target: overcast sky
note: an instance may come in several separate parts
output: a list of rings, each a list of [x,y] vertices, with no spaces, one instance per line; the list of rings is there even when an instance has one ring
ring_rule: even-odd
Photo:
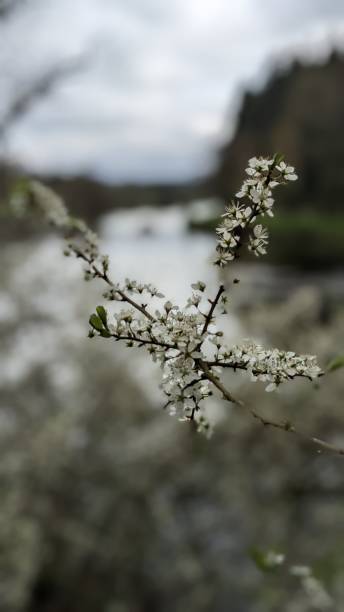
[[[137,180],[180,180],[200,174],[211,167],[217,147],[233,128],[242,90],[262,83],[271,66],[286,63],[292,55],[317,58],[325,56],[334,40],[338,46],[344,43],[344,0],[292,0],[278,3],[272,0],[53,0],[28,0],[28,6],[0,25],[0,118],[11,98],[27,83],[50,67],[82,56],[84,60],[78,71],[65,77],[48,97],[40,101],[7,134],[6,153],[35,170],[46,172],[91,173],[110,181]]]

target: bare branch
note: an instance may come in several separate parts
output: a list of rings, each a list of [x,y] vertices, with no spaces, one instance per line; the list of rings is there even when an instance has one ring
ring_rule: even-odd
[[[77,257],[82,259],[86,262],[91,266],[95,276],[103,281],[112,288],[114,288],[116,293],[117,293],[121,296],[123,301],[129,304],[134,308],[140,312],[147,318],[151,321],[155,320],[153,316],[145,307],[137,303],[120,289],[118,289],[108,276],[107,272],[99,270],[95,264],[94,264],[92,259],[87,257],[82,251],[77,249],[76,247],[72,247],[74,252]]]
[[[205,320],[204,325],[202,331],[202,335],[207,331],[208,327],[211,322],[213,315],[213,314],[221,296],[225,289],[223,285],[220,285],[220,286],[216,295],[213,301],[209,300],[211,305],[211,306],[208,312],[205,316]]]
[[[243,406],[243,403],[235,398],[233,396],[224,386],[216,375],[214,374],[205,361],[199,360],[199,364],[200,368],[205,372],[206,377],[222,394],[224,399],[239,406]]]
[[[344,448],[338,446],[316,437],[308,434],[297,429],[288,421],[281,422],[275,421],[261,415],[252,408],[247,408],[252,417],[260,422],[265,427],[269,427],[281,430],[285,432],[292,433],[306,441],[311,443],[328,452],[342,456],[344,456]],[[221,392],[224,399],[241,407],[245,407],[245,405],[242,401],[236,400],[215,375],[211,371],[211,370],[206,363],[200,363],[200,366],[205,373],[208,380],[213,383],[216,388]]]

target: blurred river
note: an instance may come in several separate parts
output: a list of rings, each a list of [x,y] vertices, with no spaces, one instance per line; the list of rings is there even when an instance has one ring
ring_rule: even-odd
[[[183,207],[177,205],[162,209],[156,209],[149,207],[113,213],[104,218],[100,226],[100,233],[105,243],[104,250],[109,253],[114,265],[114,276],[120,278],[129,277],[147,282],[153,282],[168,298],[182,306],[190,294],[190,284],[198,280],[206,281],[209,296],[217,289],[219,269],[211,265],[214,254],[215,240],[212,234],[188,232],[189,218],[214,215],[215,200],[205,200]],[[326,299],[344,300],[344,275],[342,270],[301,270],[285,265],[274,265],[253,259],[251,261],[237,262],[230,267],[231,276],[241,278],[240,286],[236,287],[233,306],[252,305],[252,299],[256,302],[288,299],[292,293],[306,286],[317,291]],[[236,318],[232,318],[233,326]]]
[[[215,244],[212,236],[203,234],[190,234],[187,230],[187,216],[181,206],[172,206],[162,210],[146,207],[129,211],[122,211],[110,214],[101,222],[100,233],[104,242],[104,251],[109,254],[115,276],[120,279],[127,277],[146,282],[152,282],[172,301],[182,306],[190,295],[190,284],[199,280],[206,282],[210,292],[215,289],[217,280],[217,270],[210,265]]]

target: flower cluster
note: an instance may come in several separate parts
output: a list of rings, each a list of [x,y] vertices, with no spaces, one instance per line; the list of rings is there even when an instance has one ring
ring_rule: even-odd
[[[204,316],[197,312],[191,314],[181,310],[168,301],[164,305],[162,310],[157,310],[148,317],[143,313],[137,314],[135,308],[123,309],[116,313],[111,322],[104,307],[98,306],[96,312],[90,318],[90,338],[97,334],[104,337],[125,341],[128,347],[143,347],[147,350],[154,362],[158,363],[162,370],[162,388],[167,398],[166,406],[171,414],[177,415],[180,420],[197,420],[199,429],[208,430],[209,426],[200,406],[200,402],[210,395],[210,384],[205,378],[201,365],[204,356],[201,350],[203,342]],[[111,289],[108,299],[112,299]]]
[[[269,383],[265,391],[272,391],[280,384],[285,381],[298,377],[304,377],[312,380],[316,378],[321,374],[321,370],[317,364],[316,357],[309,355],[298,355],[290,351],[282,351],[278,349],[265,349],[260,345],[247,339],[242,345],[232,347],[229,349],[217,344],[216,365],[231,368],[234,370],[245,370],[250,376],[252,381],[261,381]]]
[[[266,247],[268,243],[268,230],[260,224],[256,224],[258,225],[254,226],[252,234],[250,234],[249,239],[249,244],[248,249],[253,252],[256,256],[265,255],[267,251],[266,252]]]
[[[70,218],[69,214],[65,205],[61,198],[51,189],[36,180],[32,180],[28,185],[22,186],[22,189],[16,191],[13,205],[15,206],[24,207],[26,202],[31,208],[38,207],[49,223],[57,227],[65,229],[68,226]],[[26,186],[27,192],[23,191]]]
[[[252,233],[248,237],[248,248],[257,256],[266,254],[266,246],[268,242],[268,232],[262,225],[253,226],[258,216],[266,214],[273,217],[273,208],[274,202],[273,191],[277,186],[297,179],[294,168],[286,164],[281,157],[276,155],[272,158],[254,157],[250,159],[245,173],[249,176],[244,181],[240,189],[236,194],[237,200],[231,202],[222,216],[224,220],[216,230],[218,236],[216,264],[222,267],[236,258],[248,228],[253,225]],[[240,202],[244,199],[248,199],[247,205]]]
[[[134,294],[141,295],[146,294],[153,298],[154,297],[161,299],[165,297],[155,286],[150,283],[141,283],[135,280],[131,280],[126,278],[124,284],[118,283],[114,283],[111,288],[104,292],[103,295],[104,298],[110,301],[123,301],[123,293]]]

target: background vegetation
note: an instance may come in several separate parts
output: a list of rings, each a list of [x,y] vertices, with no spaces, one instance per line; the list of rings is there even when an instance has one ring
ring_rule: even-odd
[[[87,340],[87,319],[99,300],[99,288],[83,284],[78,263],[62,258],[63,243],[35,220],[14,220],[8,207],[8,195],[17,178],[28,172],[6,157],[7,130],[66,75],[67,66],[56,66],[13,89],[13,98],[0,123],[0,258],[0,612],[290,612],[313,612],[298,582],[279,572],[263,575],[252,560],[252,551],[276,550],[286,553],[288,564],[309,564],[335,600],[332,610],[342,610],[344,597],[343,459],[316,451],[306,442],[260,426],[239,409],[231,409],[214,399],[215,435],[208,441],[163,412],[157,386],[160,374],[131,352],[130,357],[115,344]],[[193,243],[199,264],[204,240],[207,248],[219,209],[237,191],[248,156],[282,150],[297,170],[300,180],[279,194],[275,219],[266,219],[271,235],[269,259],[261,264],[247,260],[231,268],[230,276],[242,279],[230,296],[230,314],[224,331],[232,338],[252,336],[266,345],[317,354],[322,367],[344,352],[343,264],[344,260],[344,140],[344,59],[338,51],[322,63],[296,63],[273,72],[265,85],[243,94],[235,132],[219,148],[214,169],[207,176],[175,184],[105,184],[91,176],[47,176],[43,179],[62,195],[72,212],[104,230],[110,227],[112,211],[120,215],[130,206],[137,223],[143,204],[167,210],[168,205],[179,204],[191,231],[185,236],[166,232],[157,237],[162,248],[154,262],[171,252],[163,277],[174,287],[179,287],[174,254],[180,252],[183,268],[194,270]],[[277,394],[267,394],[259,384],[250,384],[239,376],[231,377],[228,384],[247,402],[276,418],[289,418],[305,431],[344,446],[343,370],[335,370],[313,387],[301,381]],[[116,234],[107,242],[116,245],[126,263],[139,262],[154,244],[155,234],[140,229],[130,238],[131,258],[124,248],[130,237]],[[27,1],[0,0],[0,32]],[[207,215],[192,214],[200,202],[206,201]]]

